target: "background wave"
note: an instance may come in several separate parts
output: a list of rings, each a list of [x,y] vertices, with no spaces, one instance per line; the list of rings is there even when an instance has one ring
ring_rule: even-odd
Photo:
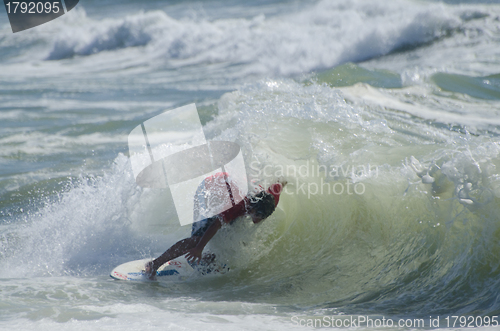
[[[99,20],[89,18],[80,6],[71,17],[65,17],[38,30],[34,30],[15,38],[17,43],[32,40],[45,39],[44,51],[39,53],[40,60],[57,60],[103,53],[99,61],[109,62],[115,60],[104,55],[109,52],[118,53],[122,63],[127,62],[129,66],[148,65],[174,68],[179,67],[221,64],[225,67],[233,65],[245,67],[239,74],[289,75],[332,67],[341,63],[362,61],[401,50],[418,47],[456,34],[469,33],[485,33],[483,26],[479,28],[471,22],[489,15],[488,9],[476,6],[454,8],[439,4],[400,2],[386,4],[361,1],[343,1],[339,2],[321,1],[314,5],[303,8],[300,12],[237,19],[219,18],[174,18],[162,11],[152,11],[128,14],[125,18],[114,18]],[[125,48],[138,48],[133,58],[118,51]],[[17,60],[26,58],[17,54]],[[489,28],[495,27],[493,21]]]

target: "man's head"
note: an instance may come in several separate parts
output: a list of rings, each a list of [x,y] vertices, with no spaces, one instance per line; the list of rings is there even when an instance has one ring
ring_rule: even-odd
[[[251,214],[257,218],[262,220],[270,216],[274,212],[275,208],[275,200],[272,194],[262,191],[250,199],[249,214]]]

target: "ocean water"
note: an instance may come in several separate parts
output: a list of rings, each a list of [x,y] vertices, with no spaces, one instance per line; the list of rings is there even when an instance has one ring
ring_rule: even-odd
[[[82,1],[69,14],[41,26],[13,35],[4,9],[0,9],[0,328],[7,330],[108,330],[120,328],[175,330],[277,330],[327,328],[411,330],[426,328],[499,330],[500,319],[500,3],[496,1],[339,0],[333,1]],[[132,283],[111,280],[109,273],[117,264],[158,255],[191,230],[178,224],[169,190],[144,189],[136,185],[128,155],[127,134],[142,122],[166,110],[192,103],[197,105],[206,139],[236,141],[242,148],[250,183],[266,185],[281,177],[289,181],[275,214],[257,226],[245,218],[221,230],[207,247],[232,268],[228,274],[199,277],[180,283]]]

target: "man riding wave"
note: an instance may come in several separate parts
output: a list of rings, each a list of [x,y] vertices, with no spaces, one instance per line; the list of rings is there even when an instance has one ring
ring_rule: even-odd
[[[194,198],[194,220],[203,219],[193,223],[190,237],[179,241],[166,250],[163,254],[146,265],[145,272],[150,278],[154,279],[158,268],[169,261],[185,254],[187,259],[191,263],[199,263],[202,258],[202,252],[207,244],[222,226],[223,223],[232,224],[238,217],[249,215],[255,225],[270,216],[274,211],[279,201],[280,195],[286,182],[278,182],[252,196],[242,197],[236,185],[230,181],[228,173],[220,172],[206,178],[199,186]],[[214,216],[203,218],[203,215],[212,214],[219,210],[223,210]],[[207,258],[213,260],[213,256]]]

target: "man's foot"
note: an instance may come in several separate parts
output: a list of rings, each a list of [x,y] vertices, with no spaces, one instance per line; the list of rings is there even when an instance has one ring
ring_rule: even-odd
[[[148,279],[152,280],[156,280],[156,271],[154,268],[153,261],[149,261],[145,266],[145,270],[144,273],[148,278]]]

